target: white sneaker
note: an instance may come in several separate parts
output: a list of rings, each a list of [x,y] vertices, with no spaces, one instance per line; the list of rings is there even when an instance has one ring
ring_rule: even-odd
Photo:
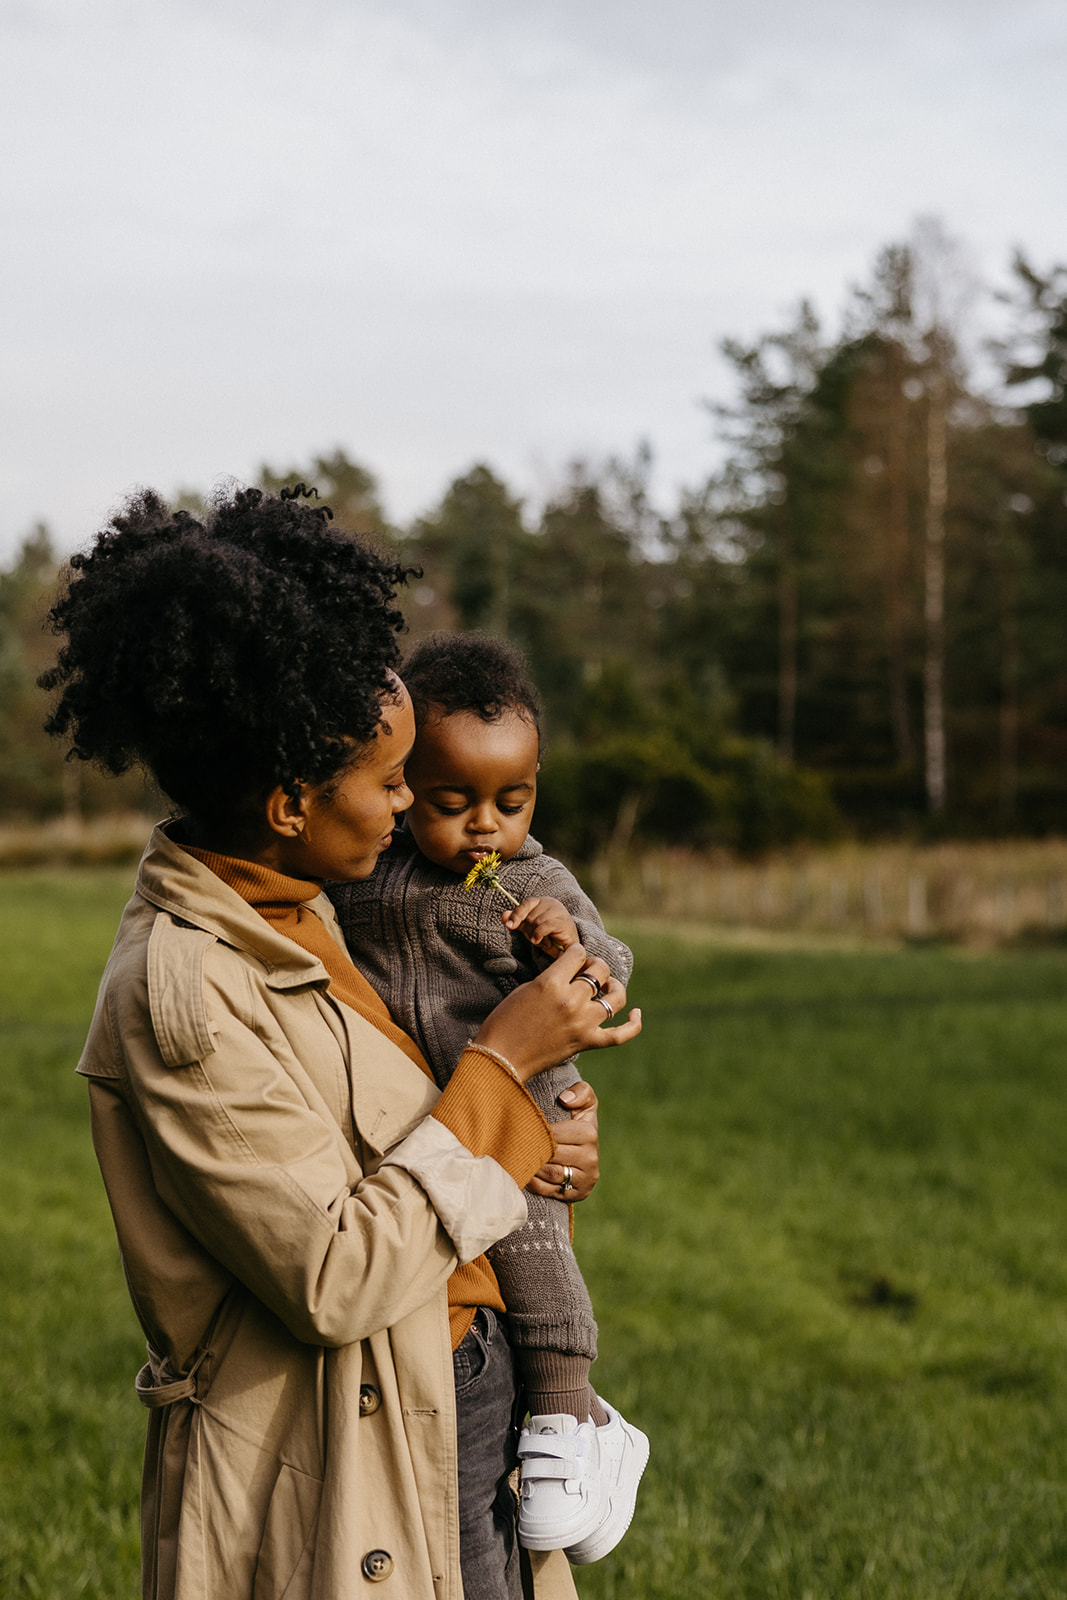
[[[583,1565],[598,1561],[618,1544],[628,1529],[634,1513],[639,1483],[649,1457],[649,1441],[644,1434],[601,1400],[610,1420],[595,1430],[598,1464],[599,1516],[594,1528],[578,1539],[563,1546],[571,1564]]]
[[[564,1413],[532,1416],[522,1432],[518,1448],[521,1468],[521,1485],[518,1515],[518,1538],[521,1545],[536,1552],[563,1549],[594,1534],[601,1522],[601,1498],[599,1485],[597,1435],[599,1431],[591,1421],[579,1424],[575,1417]]]

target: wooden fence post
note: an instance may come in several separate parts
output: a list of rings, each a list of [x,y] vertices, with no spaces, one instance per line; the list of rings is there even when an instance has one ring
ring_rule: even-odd
[[[868,871],[864,881],[864,906],[865,920],[868,928],[875,930],[881,929],[884,919],[881,877],[879,871]]]
[[[925,936],[928,930],[927,883],[925,875],[921,873],[912,873],[909,878],[908,889],[908,912],[907,916],[908,932],[911,937],[920,938]]]

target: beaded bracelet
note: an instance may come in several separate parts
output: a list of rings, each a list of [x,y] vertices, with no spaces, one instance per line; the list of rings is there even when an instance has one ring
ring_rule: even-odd
[[[522,1080],[513,1064],[505,1057],[491,1048],[468,1038],[466,1048],[482,1054],[491,1059],[503,1067],[521,1084]]]

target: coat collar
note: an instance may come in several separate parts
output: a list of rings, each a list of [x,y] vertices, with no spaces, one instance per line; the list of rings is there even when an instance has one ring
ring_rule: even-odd
[[[284,991],[312,984],[330,985],[329,975],[321,962],[287,936],[276,931],[254,909],[205,865],[186,852],[169,836],[165,823],[154,830],[140,865],[135,891],[147,902],[258,961],[265,968],[264,981],[269,989]],[[336,1012],[346,1039],[353,1118],[363,1138],[379,1155],[405,1136],[431,1109],[440,1093],[430,1078],[368,1020],[339,1002]],[[331,902],[321,893],[307,903],[344,947]]]
[[[271,926],[258,912],[205,865],[176,844],[168,831],[172,824],[160,824],[154,829],[138,869],[136,892],[145,900],[186,923],[255,958],[265,967],[268,986],[282,990],[314,982],[329,982],[328,973],[320,960]],[[305,903],[318,915],[343,948],[343,943],[330,900],[320,891]]]

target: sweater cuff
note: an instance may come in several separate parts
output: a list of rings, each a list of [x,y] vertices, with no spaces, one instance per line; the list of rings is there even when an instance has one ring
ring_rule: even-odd
[[[474,1156],[492,1156],[522,1189],[554,1153],[554,1143],[545,1118],[520,1083],[505,1066],[474,1050],[466,1050],[432,1111],[433,1118],[445,1125]]]

